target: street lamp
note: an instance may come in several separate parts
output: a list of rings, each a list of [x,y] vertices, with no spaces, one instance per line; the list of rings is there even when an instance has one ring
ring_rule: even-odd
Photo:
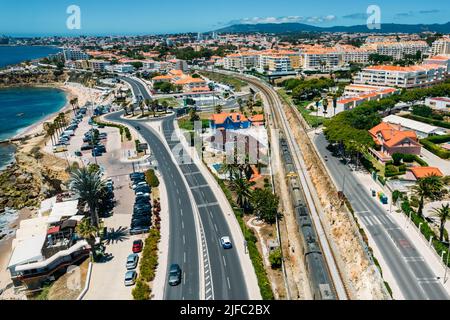
[[[419,225],[419,235],[421,231],[421,225],[424,223],[420,222]]]

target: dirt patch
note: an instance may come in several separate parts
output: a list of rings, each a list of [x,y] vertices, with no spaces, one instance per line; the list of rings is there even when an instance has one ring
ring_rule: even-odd
[[[89,263],[89,259],[87,259],[77,268],[70,270],[53,283],[49,291],[48,296],[48,300],[76,300],[83,290],[85,286]]]

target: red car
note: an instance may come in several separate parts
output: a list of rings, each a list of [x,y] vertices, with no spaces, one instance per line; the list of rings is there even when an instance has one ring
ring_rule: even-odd
[[[138,253],[142,251],[143,247],[143,241],[141,240],[136,240],[133,242],[133,246],[132,249],[133,253]]]

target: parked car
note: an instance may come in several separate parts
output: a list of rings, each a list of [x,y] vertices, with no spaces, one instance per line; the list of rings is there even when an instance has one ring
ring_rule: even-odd
[[[138,264],[139,258],[140,257],[136,254],[130,254],[127,259],[126,266],[128,270],[131,270],[136,268]]]
[[[150,227],[148,226],[131,226],[130,231],[130,235],[135,235],[139,234],[148,233],[150,231]]]
[[[64,145],[57,145],[59,146],[54,146],[53,148],[53,152],[55,153],[64,152],[68,150],[66,146]]]
[[[169,275],[169,281],[168,281],[170,286],[176,286],[181,283],[181,276],[182,274],[180,266],[177,264],[173,264],[170,266]]]
[[[79,157],[83,156],[82,155],[81,151],[75,151],[74,155],[75,153],[75,156]]]
[[[132,270],[134,271],[127,271],[125,275],[125,279],[124,282],[125,286],[131,286],[135,284],[136,283],[137,275],[136,271]]]
[[[94,148],[95,150],[100,152],[102,153],[106,153],[106,147],[104,145],[100,144],[96,145]]]
[[[98,150],[94,148],[92,151],[92,155],[93,157],[97,157],[102,156],[102,152],[101,152]]]
[[[134,189],[135,193],[136,194],[140,192],[145,193],[150,193],[151,191],[150,187],[147,185],[142,185],[144,186],[139,186]]]
[[[80,149],[81,151],[92,150],[93,148],[93,146],[87,143],[86,143],[82,145]]]
[[[132,188],[133,190],[141,186],[148,186],[148,184],[144,181],[140,181],[135,183],[132,185]]]
[[[141,240],[135,240],[133,243],[132,252],[134,253],[138,253],[142,251],[143,247],[143,241]]]
[[[230,249],[232,248],[232,244],[230,238],[227,236],[225,236],[221,238],[220,241],[221,244],[224,249]]]

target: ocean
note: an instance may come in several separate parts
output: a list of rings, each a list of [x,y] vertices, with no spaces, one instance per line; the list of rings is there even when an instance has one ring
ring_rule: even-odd
[[[21,88],[10,88],[0,89],[0,140],[8,139],[22,132],[28,127],[40,121],[49,115],[58,111],[65,105],[67,100],[65,92],[61,90],[52,88],[36,88],[25,87]],[[7,145],[0,145],[0,169],[2,169],[13,160],[14,147]]]
[[[0,68],[20,63],[24,61],[37,59],[46,57],[50,55],[55,54],[61,51],[61,49],[57,47],[51,46],[0,46]]]

